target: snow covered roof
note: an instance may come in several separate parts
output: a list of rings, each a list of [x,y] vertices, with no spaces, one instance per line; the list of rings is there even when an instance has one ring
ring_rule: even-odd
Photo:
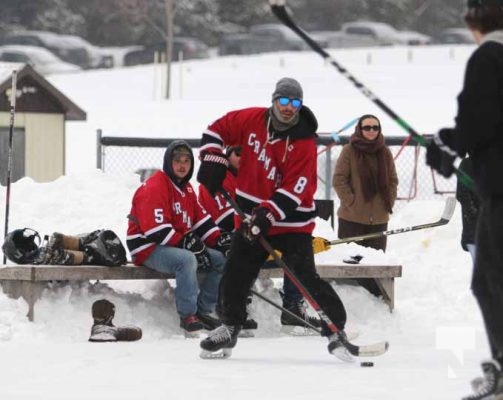
[[[12,74],[13,70],[17,70],[17,76],[18,88],[23,79],[29,78],[30,82],[40,86],[48,94],[52,96],[52,97],[63,111],[65,116],[65,120],[86,120],[86,112],[74,103],[65,95],[52,84],[30,66],[22,63],[14,63],[0,62],[0,93],[3,93],[12,87]],[[0,111],[6,111],[5,100],[0,97]],[[18,108],[18,104],[16,104],[16,108]],[[19,111],[23,111],[21,108]]]

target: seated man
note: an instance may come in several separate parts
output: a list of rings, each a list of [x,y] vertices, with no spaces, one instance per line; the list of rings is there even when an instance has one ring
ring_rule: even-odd
[[[157,172],[139,187],[133,197],[128,227],[127,244],[135,265],[142,265],[160,272],[175,274],[176,279],[175,300],[177,310],[180,316],[180,325],[185,331],[187,336],[196,336],[196,332],[202,329],[212,330],[221,323],[210,315],[214,311],[218,296],[218,289],[225,260],[223,254],[230,244],[230,235],[221,232],[198,202],[196,195],[189,181],[193,174],[194,162],[192,150],[186,142],[179,140],[169,144],[164,156],[163,170]],[[199,286],[196,272],[203,272],[204,276]],[[206,244],[219,250],[207,248]]]

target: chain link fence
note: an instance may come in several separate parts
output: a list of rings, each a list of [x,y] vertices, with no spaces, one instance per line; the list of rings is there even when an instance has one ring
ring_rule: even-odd
[[[395,159],[395,163],[399,180],[397,209],[403,202],[416,199],[423,200],[435,199],[447,194],[455,193],[456,178],[446,179],[432,171],[425,163],[425,150],[407,137],[401,136],[386,136],[386,143],[389,147]],[[138,173],[143,180],[156,170],[161,168],[165,149],[169,144],[178,138],[166,139],[150,138],[104,137],[98,129],[97,152],[97,167],[107,173],[118,174]],[[337,206],[338,198],[331,185],[332,176],[337,158],[344,144],[348,143],[348,137],[341,137],[341,143],[334,144],[329,134],[320,133],[318,140],[318,186],[317,199],[332,199]],[[182,139],[195,149],[199,146],[199,139]],[[195,172],[198,167],[198,161],[196,156]]]

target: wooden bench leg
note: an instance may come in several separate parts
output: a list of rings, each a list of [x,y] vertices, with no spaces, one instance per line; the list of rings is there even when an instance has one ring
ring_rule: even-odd
[[[375,278],[375,280],[380,289],[381,292],[383,296],[384,301],[387,303],[390,309],[390,312],[392,312],[394,308],[394,278]]]

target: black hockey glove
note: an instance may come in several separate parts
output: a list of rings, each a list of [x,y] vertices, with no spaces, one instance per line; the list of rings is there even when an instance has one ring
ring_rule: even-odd
[[[223,253],[225,257],[228,257],[231,245],[232,238],[232,234],[228,232],[223,232],[217,240],[215,248],[219,251]]]
[[[426,159],[426,163],[432,168],[445,177],[448,178],[455,172],[454,164],[455,159],[458,155],[454,149],[454,140],[453,136],[454,132],[452,129],[441,129],[437,135],[436,134],[427,146]]]
[[[183,237],[181,245],[185,249],[193,253],[197,259],[198,267],[198,271],[202,272],[206,272],[210,270],[212,266],[209,254],[207,249],[204,243],[198,236],[191,232],[189,232]]]
[[[222,154],[219,154],[206,152],[201,154],[201,164],[197,174],[197,181],[206,187],[212,196],[214,196],[216,192],[222,189],[222,184],[227,172],[228,164],[227,158]]]
[[[249,240],[253,240],[257,239],[261,235],[266,235],[268,231],[275,221],[273,213],[266,207],[260,206],[253,209],[251,218],[249,224],[249,228],[246,236]]]

